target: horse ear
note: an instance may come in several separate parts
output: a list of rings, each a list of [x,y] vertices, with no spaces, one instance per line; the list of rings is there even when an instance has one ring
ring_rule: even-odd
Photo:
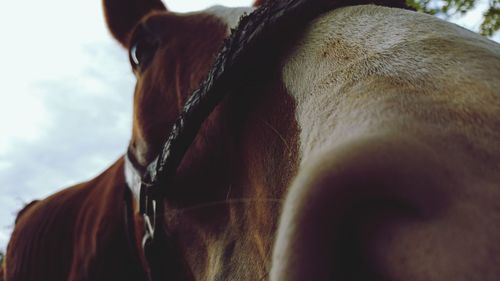
[[[165,11],[167,10],[164,4],[159,0],[103,0],[103,5],[106,21],[109,29],[113,35],[123,46],[128,47],[130,33],[134,27],[140,20],[144,16],[150,12],[155,10],[158,11]]]
[[[255,7],[256,7],[260,6],[269,1],[271,0],[255,0],[254,4],[252,5]]]

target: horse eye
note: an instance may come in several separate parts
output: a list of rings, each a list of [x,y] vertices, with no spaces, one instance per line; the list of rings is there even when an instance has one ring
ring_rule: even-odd
[[[158,47],[158,42],[150,37],[143,37],[145,38],[140,38],[133,43],[130,48],[129,54],[131,63],[134,69],[144,69],[151,61]]]

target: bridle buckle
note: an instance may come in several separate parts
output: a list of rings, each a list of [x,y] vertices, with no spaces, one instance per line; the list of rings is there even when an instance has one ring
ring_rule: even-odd
[[[154,199],[151,193],[152,185],[143,181],[140,188],[140,211],[143,217],[144,223],[144,235],[142,241],[142,245],[145,250],[148,244],[151,244],[155,236],[155,232],[157,223],[157,200]]]

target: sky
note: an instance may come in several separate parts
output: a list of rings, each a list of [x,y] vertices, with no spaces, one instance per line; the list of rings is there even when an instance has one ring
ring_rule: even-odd
[[[130,138],[134,79],[129,65],[127,53],[110,36],[105,26],[100,0],[24,0],[3,2],[0,11],[0,64],[0,207],[0,252],[5,250],[17,211],[32,200],[45,197],[65,187],[93,178],[109,166],[125,152]],[[203,9],[215,4],[230,6],[247,6],[253,1],[245,0],[170,0],[165,2],[170,10],[183,12]],[[481,11],[486,4],[486,0],[476,10],[461,18],[451,19],[474,30],[478,30]],[[496,33],[495,41],[500,41],[500,34]]]

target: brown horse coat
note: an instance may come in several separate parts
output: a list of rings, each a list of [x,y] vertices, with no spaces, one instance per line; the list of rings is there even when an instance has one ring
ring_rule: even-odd
[[[92,180],[63,190],[43,200],[37,202],[27,207],[19,217],[9,245],[9,250],[5,265],[7,272],[7,280],[144,280],[144,274],[140,260],[130,240],[125,222],[124,210],[126,185],[123,173],[123,159],[120,159],[108,169],[99,176]]]

